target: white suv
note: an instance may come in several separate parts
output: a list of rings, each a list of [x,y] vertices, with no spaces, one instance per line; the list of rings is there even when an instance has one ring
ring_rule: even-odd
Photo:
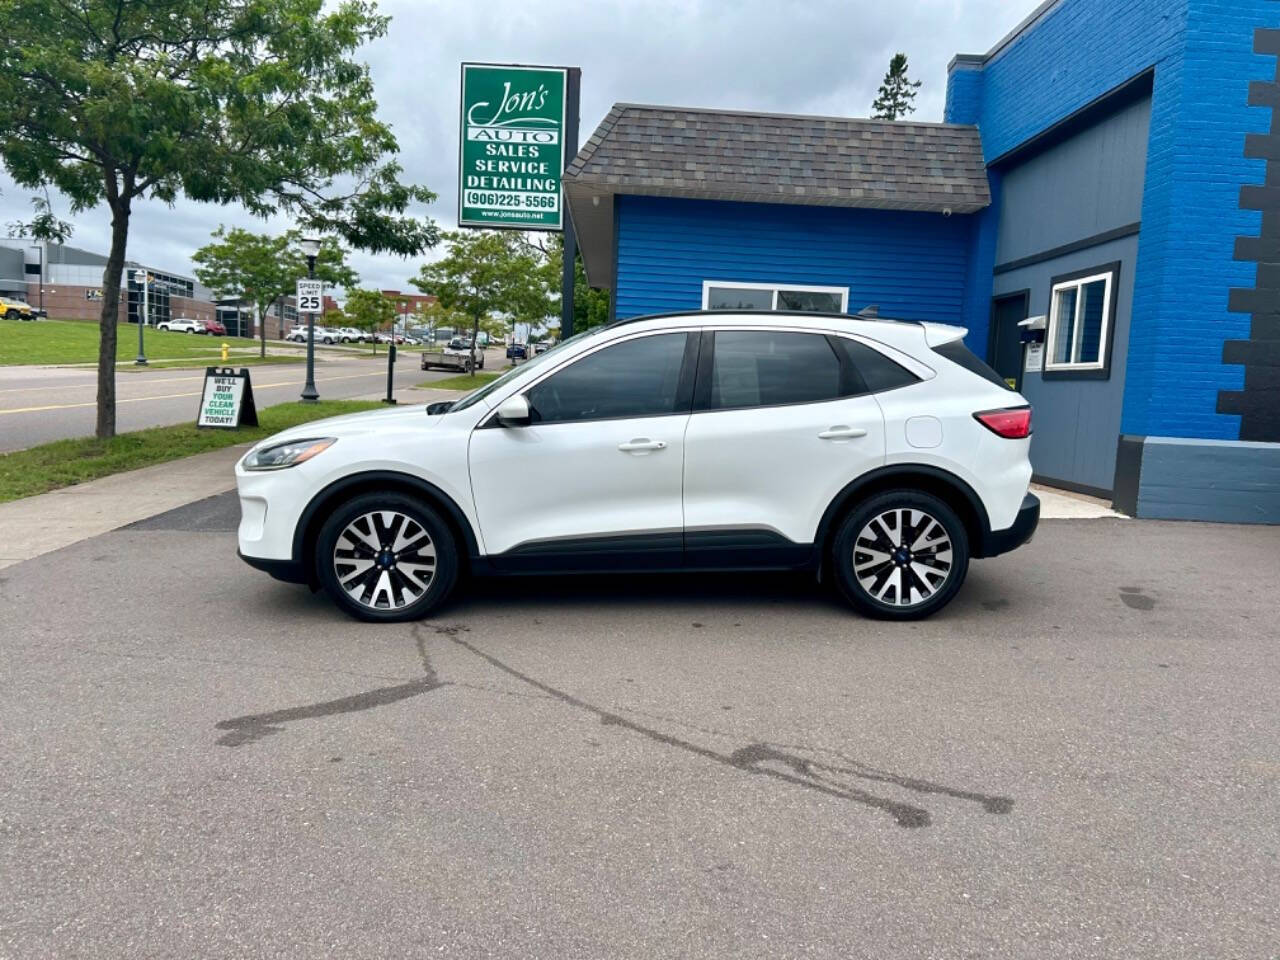
[[[257,444],[236,466],[242,517],[237,537],[242,558],[279,579],[325,588],[345,611],[368,621],[406,620],[422,616],[447,598],[461,574],[729,569],[821,569],[857,609],[876,617],[910,620],[938,611],[960,590],[970,558],[991,557],[1028,541],[1039,519],[1039,502],[1028,493],[1031,408],[963,345],[961,327],[809,314],[739,314],[718,312],[671,315],[619,322],[569,339],[457,401],[363,413],[304,424]]]
[[[207,332],[203,321],[185,318],[175,318],[159,322],[156,327],[158,331],[179,332],[190,334],[202,334]]]

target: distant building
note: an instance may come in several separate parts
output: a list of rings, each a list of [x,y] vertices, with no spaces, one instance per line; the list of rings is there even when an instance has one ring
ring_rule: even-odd
[[[102,307],[103,274],[107,261],[107,256],[73,246],[35,241],[28,238],[0,238],[0,295],[15,297],[41,307],[52,317],[62,319],[98,320]],[[136,323],[145,309],[150,326],[167,319],[182,317],[200,320],[213,320],[218,313],[212,292],[193,278],[134,261],[127,261],[121,287],[120,322]]]

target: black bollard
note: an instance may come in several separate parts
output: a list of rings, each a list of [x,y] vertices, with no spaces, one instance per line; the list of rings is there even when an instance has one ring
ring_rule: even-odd
[[[396,361],[396,354],[397,350],[396,346],[393,342],[389,347],[388,356],[387,387],[387,392],[386,396],[382,401],[387,404],[398,404],[393,395],[394,386],[393,375],[393,368]]]

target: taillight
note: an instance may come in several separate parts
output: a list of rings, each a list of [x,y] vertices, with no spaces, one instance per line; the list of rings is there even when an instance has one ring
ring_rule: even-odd
[[[1031,435],[1032,409],[1028,407],[1001,409],[975,413],[974,417],[991,431],[1002,437],[1009,439],[1022,439]]]

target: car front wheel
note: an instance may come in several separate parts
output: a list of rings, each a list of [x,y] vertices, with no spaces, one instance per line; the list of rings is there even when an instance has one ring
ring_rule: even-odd
[[[445,600],[456,584],[460,564],[457,545],[449,527],[434,509],[411,497],[394,493],[372,493],[358,496],[334,511],[321,529],[315,546],[316,570],[319,581],[342,609],[358,619],[373,622],[394,622],[420,619]]]
[[[849,602],[859,611],[876,619],[911,620],[928,617],[950,602],[963,584],[969,561],[969,544],[966,529],[954,510],[939,498],[918,491],[900,490],[876,494],[853,509],[839,526],[829,558],[836,584]]]

